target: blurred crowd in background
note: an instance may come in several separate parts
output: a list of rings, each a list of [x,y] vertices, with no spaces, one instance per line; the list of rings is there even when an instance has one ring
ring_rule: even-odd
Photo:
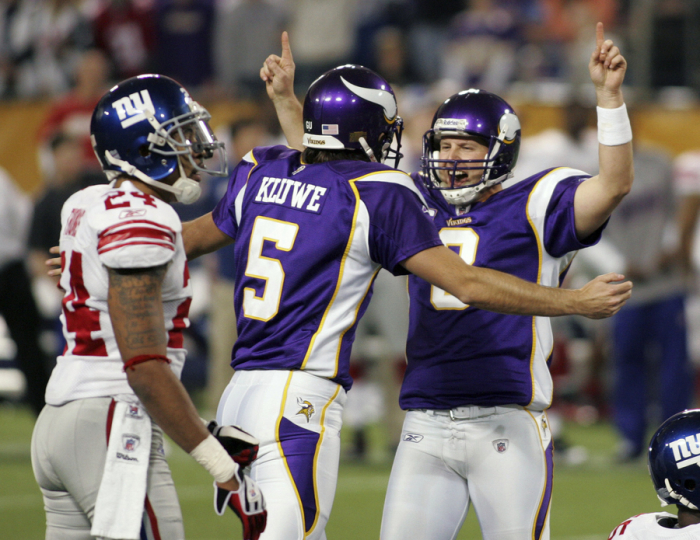
[[[595,41],[594,24],[599,20],[629,61],[625,93],[634,126],[636,112],[650,102],[695,108],[700,90],[700,2],[688,0],[262,0],[3,0],[0,4],[0,100],[9,103],[43,102],[51,104],[36,136],[41,185],[31,194],[0,168],[0,358],[0,368],[17,368],[24,376],[13,380],[10,369],[0,369],[0,399],[25,399],[37,413],[43,404],[43,386],[63,345],[57,320],[63,297],[45,271],[49,248],[58,244],[61,205],[74,191],[104,180],[89,141],[89,119],[95,104],[112,83],[147,71],[169,75],[187,87],[202,104],[226,101],[250,103],[249,113],[219,127],[216,135],[227,143],[231,167],[253,146],[284,143],[258,71],[269,53],[279,54],[281,30],[289,30],[296,68],[295,86],[300,97],[316,76],[339,64],[359,63],[377,71],[394,86],[405,125],[402,170],[418,170],[423,136],[440,101],[455,92],[471,86],[494,92],[516,105],[523,102],[561,105],[564,112],[563,126],[525,137],[512,183],[551,166],[568,165],[596,175],[598,164],[593,91],[586,66]],[[566,286],[578,286],[597,274],[615,270],[636,281],[630,309],[605,322],[570,318],[554,319],[556,338],[551,367],[555,382],[555,398],[549,419],[559,435],[557,449],[573,463],[586,457],[567,445],[561,418],[590,424],[605,418],[614,421],[620,433],[619,460],[632,460],[642,456],[647,430],[684,407],[697,403],[700,356],[700,302],[695,271],[699,267],[695,231],[700,201],[700,149],[677,155],[635,141],[635,186],[614,214],[600,245],[580,252],[568,273]],[[371,458],[366,426],[383,422],[386,446],[397,444],[403,414],[398,408],[398,388],[403,372],[408,303],[405,281],[381,271],[367,317],[363,318],[354,349],[355,385],[349,395],[345,424],[353,433],[348,457]],[[228,361],[235,336],[235,318],[232,312],[232,250],[224,249],[191,265],[195,289],[184,382],[191,390],[202,390],[206,406],[212,413],[231,374]],[[184,221],[210,211],[226,189],[226,179],[206,179],[202,199],[192,206],[175,205]]]

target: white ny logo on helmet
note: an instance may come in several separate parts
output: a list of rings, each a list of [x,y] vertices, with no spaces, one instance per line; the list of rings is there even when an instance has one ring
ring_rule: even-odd
[[[674,441],[669,444],[669,447],[673,450],[674,458],[679,469],[695,464],[700,466],[700,433],[694,436],[693,435]]]
[[[122,128],[127,128],[138,122],[145,120],[149,116],[155,115],[155,109],[152,103],[148,90],[144,90],[134,93],[115,101],[112,106],[116,111],[121,122]]]

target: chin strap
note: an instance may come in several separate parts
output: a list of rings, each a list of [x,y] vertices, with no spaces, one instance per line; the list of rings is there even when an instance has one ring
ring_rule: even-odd
[[[373,151],[366,141],[364,137],[359,137],[358,141],[369,158],[371,162],[377,162],[376,156],[375,155]]]
[[[182,165],[178,158],[178,164],[180,175],[178,179],[172,186],[153,179],[149,177],[139,170],[133,165],[125,161],[114,157],[109,151],[105,151],[105,158],[109,163],[118,167],[126,174],[135,178],[153,187],[166,191],[175,195],[177,201],[186,204],[191,204],[197,200],[201,194],[201,187],[199,183],[185,175]]]
[[[678,501],[678,503],[692,510],[698,510],[698,507],[692,503],[682,495],[676,492],[672,487],[668,479],[664,479],[666,487],[670,497]]]

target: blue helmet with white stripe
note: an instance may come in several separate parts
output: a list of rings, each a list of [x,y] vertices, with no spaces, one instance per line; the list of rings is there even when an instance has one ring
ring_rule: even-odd
[[[398,115],[396,98],[389,83],[371,70],[357,65],[344,65],[328,71],[311,84],[305,98],[303,108],[304,130],[303,143],[305,147],[327,150],[363,150],[371,160],[383,162],[390,156],[397,168],[400,159],[401,135],[403,128],[403,120]],[[390,148],[395,137],[397,138],[395,148]]]
[[[128,79],[111,88],[100,100],[93,113],[91,121],[91,139],[93,147],[102,168],[110,179],[124,173],[160,189],[174,193],[178,201],[186,203],[194,202],[199,196],[201,189],[197,180],[187,177],[180,162],[181,157],[188,160],[194,171],[220,176],[227,176],[227,162],[223,144],[217,141],[208,123],[211,117],[205,109],[190,97],[185,88],[171,78],[155,74],[147,74]],[[178,169],[181,175],[172,186],[165,182]],[[204,163],[215,156],[216,167],[208,168]]]
[[[648,458],[649,471],[657,494],[663,505],[672,504],[684,506],[693,510],[700,508],[700,408],[677,413],[664,422],[651,439]]]

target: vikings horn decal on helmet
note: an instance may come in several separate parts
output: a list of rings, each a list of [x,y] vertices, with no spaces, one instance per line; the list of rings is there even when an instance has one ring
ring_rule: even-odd
[[[425,133],[423,140],[423,155],[421,161],[422,172],[428,187],[441,190],[448,203],[459,206],[472,203],[482,191],[511,177],[518,157],[521,136],[520,121],[510,105],[494,94],[476,89],[469,89],[458,93],[447,99],[437,110],[433,120],[432,128]],[[484,160],[459,160],[439,158],[440,140],[445,137],[470,137],[478,137],[489,148]],[[480,182],[466,186],[457,186],[461,172],[474,169],[483,170]]]
[[[305,147],[332,150],[352,149],[365,151],[371,160],[382,162],[391,157],[396,168],[400,159],[401,135],[403,128],[403,121],[397,114],[398,110],[394,93],[387,81],[367,68],[354,65],[344,65],[327,72],[312,83],[306,95],[303,108],[304,130],[303,143]],[[395,149],[390,147],[396,136]]]
[[[177,82],[163,75],[149,74],[130,78],[113,87],[102,97],[93,113],[91,121],[91,137],[93,148],[102,167],[110,180],[123,172],[155,187],[175,194],[178,201],[188,204],[196,201],[202,191],[199,182],[186,176],[180,157],[186,158],[194,170],[217,176],[227,176],[227,162],[223,143],[217,141],[208,124],[211,115],[204,108],[191,98],[187,91]],[[177,169],[180,177],[171,185],[164,182]],[[204,161],[214,157],[215,168],[206,168]]]
[[[681,505],[694,510],[700,509],[700,409],[684,410],[671,417],[663,423],[652,438],[649,449],[649,470],[656,492],[663,505],[672,504]]]

